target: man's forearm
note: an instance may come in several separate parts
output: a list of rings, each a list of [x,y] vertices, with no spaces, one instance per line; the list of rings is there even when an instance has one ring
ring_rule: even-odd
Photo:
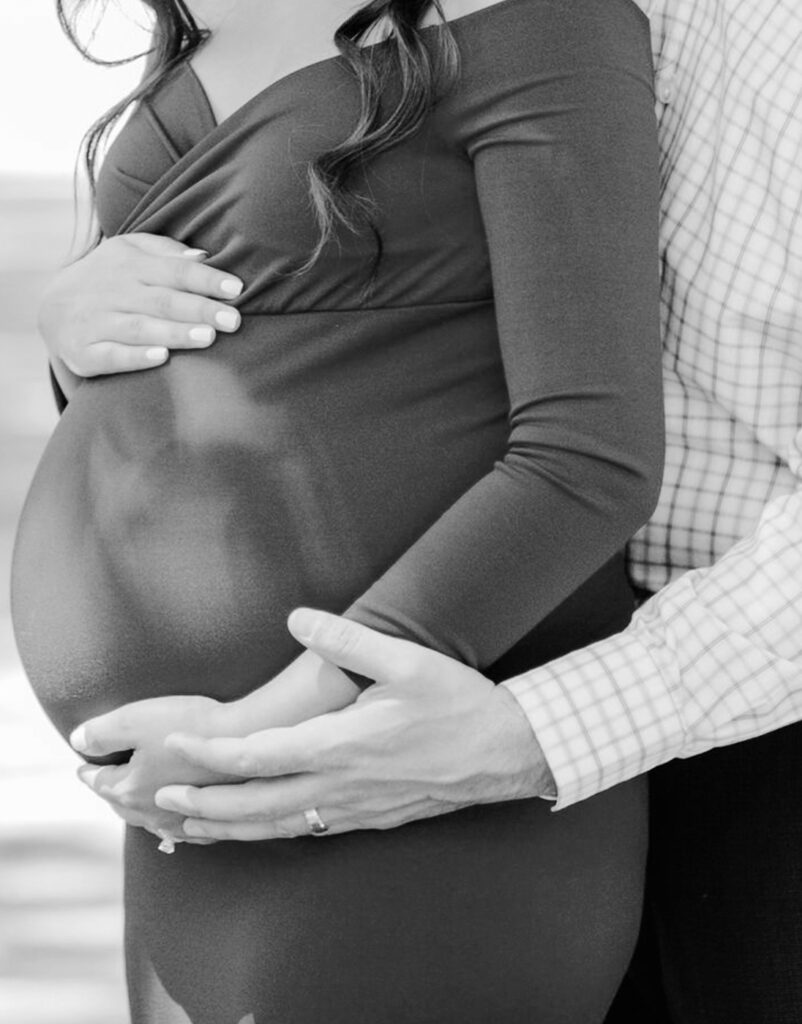
[[[774,730],[802,718],[802,490],[769,504],[754,533],[710,568],[692,571],[664,589],[638,612],[627,631],[505,683],[528,717],[557,783],[557,809],[585,798],[678,756],[685,757]]]

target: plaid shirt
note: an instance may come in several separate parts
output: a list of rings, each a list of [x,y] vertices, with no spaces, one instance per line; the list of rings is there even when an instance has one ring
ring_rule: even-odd
[[[667,457],[662,495],[652,520],[630,543],[630,569],[635,582],[650,590],[664,589],[637,613],[627,631],[506,683],[527,714],[554,775],[561,808],[667,761],[762,734],[802,718],[802,201],[802,2],[789,0],[637,0],[651,21],[661,159],[661,258]]]

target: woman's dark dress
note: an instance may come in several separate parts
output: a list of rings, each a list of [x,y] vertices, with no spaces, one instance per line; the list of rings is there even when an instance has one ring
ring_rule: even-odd
[[[463,61],[459,83],[434,109],[417,135],[367,165],[362,183],[375,200],[384,248],[375,289],[363,299],[373,240],[344,232],[308,274],[291,273],[316,240],[304,172],[309,158],[349,134],[358,107],[357,85],[340,58],[325,60],[275,82],[218,126],[192,69],[182,65],[126,125],[103,167],[99,203],[104,233],[147,231],[182,239],[245,280],[242,329],[204,352],[175,353],[162,369],[83,382],[69,404],[39,468],[19,529],[13,606],[20,649],[38,696],[63,732],[98,711],[150,695],[193,692],[234,699],[269,679],[298,653],[283,623],[299,603],[341,610],[372,626],[421,641],[503,677],[618,629],[632,605],[617,550],[650,511],[662,454],[657,316],[656,169],[648,30],[630,0],[508,0],[452,23]],[[556,816],[539,800],[476,808],[395,830],[315,840],[186,847],[165,858],[149,833],[131,829],[127,843],[127,950],[134,1022],[345,1024],[600,1021],[626,963],[638,918],[644,839],[644,788],[635,782]]]

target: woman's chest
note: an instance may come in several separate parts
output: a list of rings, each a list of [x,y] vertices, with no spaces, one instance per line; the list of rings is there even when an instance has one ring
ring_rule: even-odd
[[[190,7],[198,23],[211,30],[209,39],[192,58],[192,64],[205,91],[211,108],[218,123],[229,117],[252,98],[276,82],[299,69],[336,55],[335,32],[355,9],[352,0],[305,0],[301,5],[295,0],[276,0],[267,4],[260,0],[194,0]]]
[[[373,223],[339,228],[315,265],[304,274],[297,273],[316,245],[319,229],[310,195],[309,168],[313,161],[349,136],[359,116],[359,89],[342,61],[335,59],[308,66],[270,85],[224,122],[216,125],[200,83],[190,67],[181,68],[151,104],[142,105],[117,139],[100,174],[99,209],[104,232],[141,231],[165,234],[209,251],[219,265],[242,275],[248,286],[241,301],[244,311],[263,312],[360,306],[378,252],[382,252],[373,303],[399,305],[483,298],[490,292],[486,247],[471,163],[448,137],[437,117],[427,118],[419,132],[369,161],[350,176],[349,187],[370,198]]]

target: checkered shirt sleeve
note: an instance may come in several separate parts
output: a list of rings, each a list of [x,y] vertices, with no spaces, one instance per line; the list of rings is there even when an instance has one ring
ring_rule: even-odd
[[[554,775],[559,809],[635,776],[677,756],[691,756],[713,747],[753,737],[802,719],[802,488],[793,494],[776,500],[767,507],[756,530],[710,567],[687,572],[642,607],[626,631],[503,684],[509,688],[527,715]]]
[[[792,0],[638,0],[650,20],[655,59],[662,184],[661,223],[662,308],[667,438],[666,476],[656,513],[629,548],[632,578],[650,590],[665,588],[641,609],[625,632],[507,682],[531,723],[555,778],[559,809],[670,760],[756,736],[802,719],[802,176],[802,5]]]

